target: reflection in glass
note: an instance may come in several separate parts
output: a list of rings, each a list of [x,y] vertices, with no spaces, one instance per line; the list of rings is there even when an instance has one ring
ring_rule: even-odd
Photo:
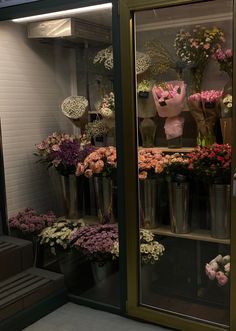
[[[136,100],[139,129],[139,141],[138,160],[140,203],[140,304],[156,309],[162,310],[221,325],[229,325],[230,241],[230,175],[231,171],[232,85],[232,14],[233,1],[227,0],[223,5],[220,0],[148,10],[135,13],[136,59],[140,53],[148,59],[141,72],[136,68]],[[147,126],[147,120],[153,125]],[[148,257],[144,263],[145,253]],[[151,245],[154,240],[156,246]],[[159,255],[153,258],[158,251]]]

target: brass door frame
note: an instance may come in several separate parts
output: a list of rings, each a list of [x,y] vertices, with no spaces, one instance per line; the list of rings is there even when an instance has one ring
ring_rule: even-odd
[[[122,99],[124,139],[125,143],[123,152],[124,154],[124,162],[126,166],[124,179],[125,195],[125,214],[127,222],[127,288],[127,312],[131,316],[180,330],[187,331],[216,331],[229,330],[227,328],[215,326],[196,319],[185,318],[181,316],[144,307],[138,305],[139,292],[138,279],[138,267],[139,265],[137,256],[138,246],[138,209],[137,160],[137,141],[136,137],[137,130],[135,106],[135,78],[133,58],[134,50],[134,45],[133,40],[134,36],[133,29],[133,12],[140,10],[172,6],[176,5],[206,2],[205,0],[119,0],[120,22],[121,54],[121,71]],[[231,225],[231,282],[230,315],[230,331],[236,331],[236,228],[236,224],[232,220]],[[232,196],[231,213],[231,219],[236,221],[236,197]],[[236,169],[236,151],[233,155],[232,169]],[[236,143],[236,131],[233,134],[233,150],[235,149]],[[234,18],[236,13],[236,1],[234,1]],[[234,89],[233,97],[236,101],[236,89]],[[233,125],[236,126],[236,115],[233,119]],[[234,34],[234,45],[236,45],[236,32]],[[234,57],[234,70],[236,67],[236,57]]]

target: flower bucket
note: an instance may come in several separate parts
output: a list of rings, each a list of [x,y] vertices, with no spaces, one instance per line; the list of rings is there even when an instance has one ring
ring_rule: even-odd
[[[70,175],[68,176],[60,176],[61,180],[62,190],[66,214],[65,216],[69,219],[77,219],[82,217],[83,215],[83,190],[82,188],[83,186],[81,182],[82,179],[77,177],[74,175]]]
[[[155,178],[151,179],[140,180],[140,212],[141,224],[142,228],[149,229],[153,229],[157,227],[158,226],[157,211],[157,181]]]
[[[212,237],[219,239],[228,239],[230,236],[230,229],[231,207],[231,189],[230,185],[218,184],[212,184],[210,187],[210,204],[211,226],[211,233]]]
[[[97,214],[99,221],[99,223],[103,224],[106,223],[115,223],[116,221],[114,213],[113,204],[113,180],[109,177],[94,177],[94,182],[95,196],[97,208]]]
[[[99,284],[107,279],[112,273],[113,265],[112,266],[112,261],[109,261],[102,265],[97,262],[92,262],[91,265],[92,272],[95,285],[99,285]]]
[[[148,118],[144,118],[141,123],[139,127],[142,139],[142,146],[145,147],[154,147],[155,145],[154,141],[155,141],[156,128],[156,124],[155,123],[152,119]]]
[[[187,182],[180,183],[178,182],[171,182],[168,184],[169,196],[169,208],[171,227],[171,231],[174,233],[182,234],[190,232],[190,228],[188,219],[189,217],[189,183]]]

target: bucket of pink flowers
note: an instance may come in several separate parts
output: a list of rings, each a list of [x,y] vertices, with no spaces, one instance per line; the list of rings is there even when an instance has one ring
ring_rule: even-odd
[[[230,255],[222,256],[223,255],[218,255],[212,260],[208,263],[206,264],[205,269],[207,277],[211,280],[216,282],[218,286],[224,286],[229,283],[230,273]]]
[[[93,178],[97,208],[98,218],[100,223],[114,223],[116,219],[114,211],[114,199],[116,184],[115,186],[116,176],[116,169],[117,165],[116,152],[116,148],[112,146],[107,147],[102,147],[97,149],[88,155],[84,160],[85,161],[77,163],[76,175],[81,176],[83,175],[88,178]]]

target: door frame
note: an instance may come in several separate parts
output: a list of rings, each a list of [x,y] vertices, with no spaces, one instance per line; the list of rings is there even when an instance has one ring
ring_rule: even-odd
[[[121,65],[122,101],[124,136],[124,161],[126,168],[124,180],[125,192],[125,213],[127,221],[127,283],[127,311],[129,316],[143,319],[147,321],[184,331],[216,331],[229,330],[224,328],[205,323],[202,321],[193,320],[176,315],[144,307],[139,305],[138,253],[139,237],[138,231],[139,225],[139,217],[138,213],[139,207],[138,199],[137,166],[137,123],[135,107],[136,94],[135,89],[134,48],[134,33],[133,28],[135,11],[179,5],[203,2],[208,0],[120,0],[120,25],[121,47]],[[235,309],[236,305],[236,223],[231,221],[231,281],[230,300],[230,330],[236,330],[236,313]],[[232,196],[231,211],[231,220],[236,219],[236,197]],[[233,152],[232,170],[236,168],[236,153]],[[233,134],[233,151],[235,150],[236,144],[236,131]],[[236,17],[236,1],[234,1],[234,17]],[[236,115],[233,119],[234,127],[236,127]],[[235,50],[236,40],[236,33],[233,41]],[[234,57],[234,73],[236,66],[236,57]],[[236,101],[236,88],[233,97]]]

